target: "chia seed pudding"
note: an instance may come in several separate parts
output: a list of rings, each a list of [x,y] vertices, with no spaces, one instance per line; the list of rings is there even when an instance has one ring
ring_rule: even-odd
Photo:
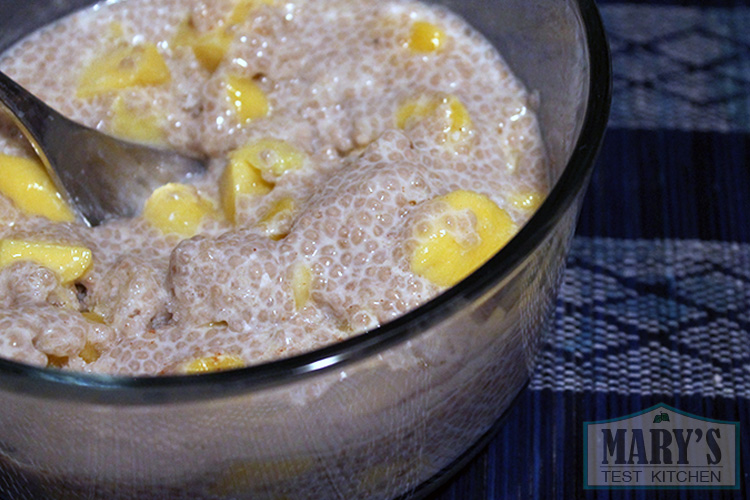
[[[533,110],[536,103],[488,41],[448,10],[411,1],[317,0],[124,0],[83,10],[29,36],[0,56],[0,68],[44,101],[74,120],[119,136],[209,158],[208,174],[191,185],[170,184],[156,191],[138,217],[89,228],[77,221],[48,180],[33,196],[24,187],[47,174],[9,117],[0,118],[0,262],[0,356],[30,364],[87,372],[145,376],[213,371],[260,363],[313,350],[379,326],[420,305],[461,280],[499,250],[530,217],[550,188],[547,160]]]

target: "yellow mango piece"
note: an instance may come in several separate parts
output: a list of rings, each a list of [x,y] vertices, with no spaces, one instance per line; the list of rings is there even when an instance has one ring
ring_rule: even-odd
[[[82,313],[81,313],[87,320],[94,323],[105,324],[106,324],[106,321],[104,317],[100,314],[96,312],[92,311],[87,311]]]
[[[447,96],[447,102],[449,106],[448,113],[451,125],[450,130],[451,133],[465,134],[471,129],[472,123],[469,112],[461,101],[455,96]]]
[[[431,221],[429,229],[426,233],[417,235],[418,245],[411,257],[411,267],[414,273],[421,276],[442,287],[448,287],[456,284],[484,263],[510,240],[516,231],[516,225],[507,213],[486,196],[470,191],[459,190],[437,198],[446,204],[452,210],[470,210],[476,219],[473,229],[477,238],[469,244],[463,239],[456,237],[456,228],[449,227],[442,218],[438,217]]]
[[[90,249],[82,246],[9,239],[0,240],[0,267],[5,266],[17,261],[29,261],[34,262],[51,270],[57,274],[63,284],[72,282],[83,276],[92,264],[92,253]]]
[[[443,130],[447,135],[449,140],[455,141],[468,137],[472,127],[472,121],[468,111],[459,98],[451,94],[442,94],[428,95],[424,94],[404,101],[396,112],[395,117],[397,127],[403,130],[410,129],[423,120],[429,118],[443,118],[447,125]]]
[[[440,101],[436,98],[425,95],[421,95],[415,98],[411,98],[401,104],[395,115],[397,127],[403,130],[410,128],[423,119],[436,111]]]
[[[263,179],[261,171],[252,164],[252,158],[240,148],[232,153],[219,181],[219,188],[222,207],[226,218],[232,222],[236,222],[236,206],[239,195],[265,195],[273,189],[273,184],[269,183]]]
[[[122,96],[118,96],[115,100],[112,107],[112,116],[110,126],[110,130],[113,134],[132,141],[150,144],[160,144],[164,142],[164,133],[161,121],[155,114],[143,113],[134,110],[129,107]]]
[[[146,220],[165,234],[174,233],[186,237],[190,237],[196,234],[205,217],[213,215],[214,211],[213,205],[199,195],[197,189],[193,186],[176,183],[169,183],[155,190],[146,202],[143,211],[143,215]]]
[[[265,94],[255,82],[248,78],[234,76],[230,76],[225,85],[227,97],[238,118],[241,123],[246,123],[256,119],[262,118],[268,115],[270,111],[270,104]]]
[[[258,224],[264,228],[267,235],[273,240],[279,240],[283,238],[287,235],[284,224],[293,214],[296,207],[295,201],[291,198],[282,198],[273,205],[269,212],[265,214]]]
[[[215,71],[218,66],[224,58],[234,37],[224,29],[220,28],[216,28],[208,32],[197,37],[192,47],[195,56],[202,66],[211,72]]]
[[[262,5],[272,5],[275,0],[238,0],[235,5],[231,13],[227,19],[227,23],[231,26],[239,24],[245,21],[249,16],[252,11]]]
[[[199,33],[188,19],[178,26],[176,35],[172,41],[173,46],[186,46],[191,48],[196,58],[201,65],[210,72],[214,72],[224,58],[230,46],[234,36],[223,26],[218,26],[204,33]]]
[[[84,346],[84,348],[79,352],[79,356],[87,363],[91,363],[97,360],[102,355],[95,346],[87,342]]]
[[[171,75],[165,61],[153,43],[135,46],[127,45],[120,46],[94,59],[83,71],[77,92],[77,97],[86,98],[110,92],[138,86],[147,86],[164,84],[170,81]]]
[[[309,301],[313,276],[310,268],[306,265],[302,263],[298,263],[293,269],[292,274],[292,289],[296,308],[300,309],[306,305]]]
[[[63,357],[52,355],[47,355],[48,360],[47,367],[52,368],[62,369],[68,365],[69,359],[67,356]]]
[[[203,326],[205,326],[211,328],[217,327],[224,328],[228,326],[228,323],[225,321],[214,321],[210,322]]]
[[[236,461],[223,470],[218,470],[215,482],[209,489],[210,493],[222,497],[241,497],[244,493],[261,485],[266,486],[272,485],[276,487],[280,484],[305,484],[300,483],[319,462],[317,458],[296,455],[289,458],[275,458],[266,456],[261,459]],[[284,495],[279,496],[273,495],[272,500],[287,500],[297,498],[293,495],[289,497]]]
[[[186,374],[199,374],[245,367],[245,363],[239,356],[219,354],[196,359],[184,364],[181,371]]]
[[[75,215],[54,185],[42,163],[36,160],[0,154],[0,192],[15,203],[21,210],[31,214],[44,216],[53,221],[60,222],[71,222],[75,220]]]
[[[238,150],[236,154],[262,172],[273,177],[278,177],[289,171],[298,170],[303,166],[306,155],[295,147],[285,141],[273,139],[264,139],[249,144]]]
[[[193,24],[190,17],[186,17],[177,27],[176,32],[170,44],[175,47],[192,47],[198,35],[198,33]]]
[[[412,26],[411,33],[408,42],[408,47],[413,51],[422,53],[439,51],[444,47],[447,40],[447,36],[441,28],[431,23],[423,21],[417,21]]]
[[[541,205],[544,200],[544,196],[540,193],[535,191],[523,191],[521,192],[515,193],[510,197],[510,201],[513,206],[519,209],[531,212],[536,210]]]

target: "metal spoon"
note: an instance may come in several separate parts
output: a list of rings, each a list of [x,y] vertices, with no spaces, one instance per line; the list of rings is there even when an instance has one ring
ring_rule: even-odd
[[[111,219],[137,215],[154,189],[166,183],[184,181],[201,174],[206,169],[203,161],[168,151],[122,141],[69,120],[34,96],[5,74],[0,71],[0,103],[8,110],[43,162],[56,186],[87,225],[96,226]]]

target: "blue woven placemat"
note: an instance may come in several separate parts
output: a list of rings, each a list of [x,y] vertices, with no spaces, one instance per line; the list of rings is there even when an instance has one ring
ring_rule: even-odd
[[[433,497],[437,499],[700,498],[750,498],[750,436],[740,436],[740,490],[584,490],[583,485],[583,422],[621,417],[662,403],[708,418],[740,422],[740,428],[750,435],[750,178],[750,9],[745,1],[635,0],[628,2],[599,2],[613,54],[614,94],[610,126],[585,203],[557,305],[555,323],[545,343],[535,375],[510,412],[497,436],[482,454]]]

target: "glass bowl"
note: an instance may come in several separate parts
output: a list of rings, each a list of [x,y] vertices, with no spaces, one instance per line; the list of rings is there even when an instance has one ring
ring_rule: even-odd
[[[599,15],[592,0],[445,0],[441,2],[463,16],[497,46],[515,72],[541,98],[538,116],[550,157],[555,186],[538,211],[505,248],[461,283],[401,318],[346,341],[304,355],[247,368],[205,375],[144,378],[93,376],[32,367],[0,359],[0,489],[6,498],[275,498],[385,498],[422,496],[447,476],[503,415],[530,377],[544,332],[549,324],[579,210],[607,121],[611,91],[609,54]],[[37,0],[0,3],[0,51],[40,26],[93,2],[89,0]]]

